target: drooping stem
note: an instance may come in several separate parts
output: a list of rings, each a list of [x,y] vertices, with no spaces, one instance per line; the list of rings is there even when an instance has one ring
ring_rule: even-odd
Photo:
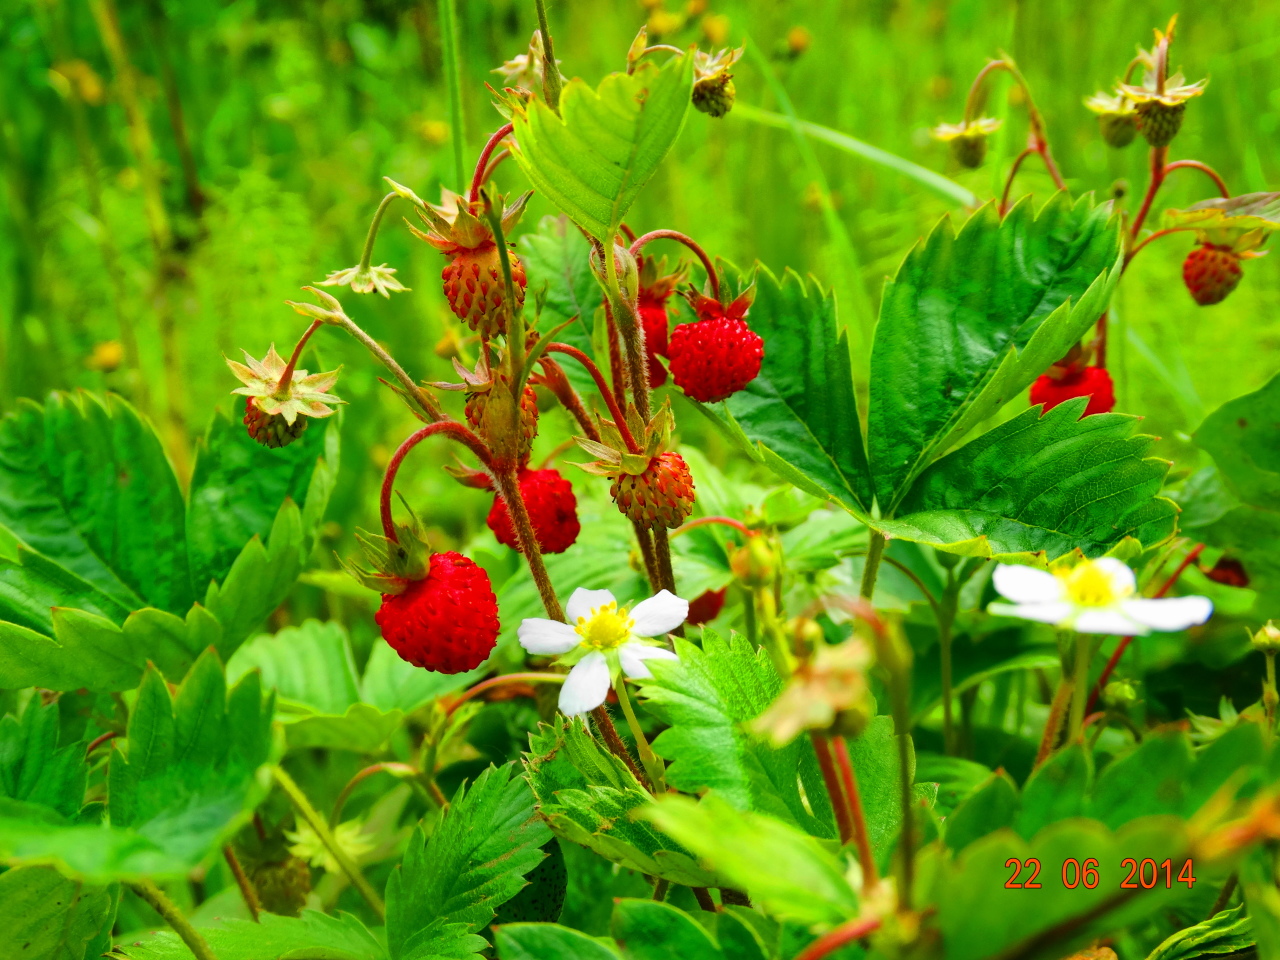
[[[614,687],[621,708],[626,719],[642,763],[648,776],[653,793],[657,794],[666,793],[665,774],[665,767],[661,759],[657,757],[642,730],[636,716],[627,691],[625,680],[620,678]]]
[[[639,453],[641,449],[627,425],[626,417],[596,364],[582,351],[567,344],[555,342],[547,346],[546,353],[562,353],[578,361],[591,375],[602,398],[605,402],[624,442],[631,453]]]
[[[867,892],[873,891],[879,883],[878,874],[856,778],[850,759],[846,742],[842,736],[837,736],[832,740],[836,761],[839,769],[844,791],[848,800],[853,836],[857,849],[864,882],[863,889]]]
[[[1137,254],[1140,251],[1153,241],[1162,237],[1181,232],[1188,232],[1191,228],[1167,228],[1156,231],[1145,238],[1134,246],[1130,248],[1126,255],[1125,262],[1126,264],[1134,258]]]
[[[233,876],[253,922],[260,922],[259,913],[261,908],[256,891],[238,859],[231,845],[227,844],[223,848],[224,858]]]
[[[324,323],[320,320],[314,320],[300,338],[295,347],[277,383],[277,392],[281,391],[292,383],[292,377],[305,345],[315,331]]]
[[[1229,199],[1231,194],[1222,177],[1210,166],[1200,161],[1189,159],[1182,159],[1166,165],[1164,171],[1165,176],[1177,169],[1192,169],[1199,170],[1212,180],[1223,198]]]
[[[870,601],[873,596],[879,568],[886,544],[886,537],[878,531],[871,531],[860,589],[860,596]]]
[[[448,703],[445,709],[448,716],[454,713],[462,704],[491,690],[507,685],[519,683],[552,683],[563,684],[568,675],[536,672],[517,672],[489,678],[469,688]]]
[[[627,749],[605,707],[601,705],[592,711],[592,716],[610,751],[623,760],[637,781],[641,783],[645,783],[645,777]]]
[[[491,155],[500,142],[513,131],[513,124],[507,123],[495,132],[486,143],[479,156],[470,185],[469,200],[474,203],[479,199],[481,187],[485,181],[488,162]]]
[[[400,196],[395,191],[384,196],[380,202],[371,221],[362,250],[359,266],[360,271],[367,271],[370,267],[375,240],[386,212],[392,202]]]
[[[564,612],[546,569],[539,544],[520,490],[516,468],[495,471],[493,475],[498,492],[506,504],[510,515],[520,552],[524,555],[548,617],[557,621],[564,621]]]
[[[670,239],[682,243],[698,256],[707,275],[712,291],[712,295],[718,302],[720,298],[720,285],[718,275],[709,257],[700,245],[696,243],[693,239],[678,231],[665,229],[648,232],[631,243],[630,251],[634,255],[638,255],[649,242],[660,239]]]
[[[386,911],[383,901],[348,854],[339,844],[325,821],[293,779],[280,766],[274,766],[271,771],[275,779],[287,795],[299,814],[317,836],[379,919],[385,921]]]
[[[384,536],[393,541],[398,540],[393,519],[391,501],[396,476],[405,457],[421,441],[434,434],[444,434],[462,443],[472,450],[487,469],[492,469],[491,459],[487,449],[477,436],[459,422],[450,420],[429,424],[419,429],[403,441],[389,460],[385,471],[380,493],[380,513]]]
[[[538,361],[543,368],[544,374],[541,382],[549,389],[574,419],[587,439],[597,442],[601,439],[597,428],[578,393],[568,381],[560,364],[556,361],[544,355]]]
[[[547,103],[558,115],[562,84],[554,53],[552,37],[550,31],[546,11],[545,0],[535,0],[540,33],[542,39],[544,56],[543,73],[544,96]]]
[[[465,174],[465,136],[463,111],[461,70],[458,46],[457,0],[439,0],[438,15],[441,38],[442,66],[448,92],[451,135],[454,159],[454,183],[459,191],[463,190]]]
[[[151,879],[144,878],[137,881],[127,881],[126,885],[157,912],[178,935],[197,960],[217,960],[216,955],[203,937],[177,907]]]
[[[868,936],[881,926],[881,918],[864,918],[858,917],[850,920],[836,927],[815,941],[800,954],[794,960],[821,960],[845,945]]]
[[[362,769],[352,776],[344,786],[335,801],[329,817],[329,827],[335,830],[340,822],[341,814],[350,795],[361,782],[379,773],[387,773],[400,777],[419,777],[419,771],[409,764],[395,761],[388,761],[372,764]]]
[[[341,320],[341,326],[371,352],[394,376],[408,396],[417,404],[429,422],[438,422],[445,419],[445,415],[434,399],[421,388],[404,370],[393,357],[352,320],[344,315]]]
[[[1032,770],[1039,767],[1054,751],[1062,725],[1072,698],[1072,682],[1068,673],[1064,670],[1052,702],[1042,738]]]
[[[733,518],[721,516],[709,516],[686,522],[669,534],[670,538],[674,538],[700,526],[715,524],[720,524],[731,527],[749,537],[756,534],[742,522]]]
[[[1009,69],[1008,63],[1002,59],[990,61],[981,68],[972,82],[967,94],[961,123],[966,126],[971,123],[978,108],[982,86],[987,78],[992,74],[999,71]]]
[[[853,839],[854,833],[852,820],[847,797],[833,758],[830,738],[815,730],[811,730],[810,735],[824,783],[830,798],[840,841],[842,845],[848,844]]]

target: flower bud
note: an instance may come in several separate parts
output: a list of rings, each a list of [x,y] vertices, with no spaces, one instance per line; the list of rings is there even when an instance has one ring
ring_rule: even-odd
[[[692,93],[692,104],[697,110],[715,118],[723,117],[731,110],[736,98],[736,90],[731,74],[724,72],[698,80],[694,85]]]
[[[1269,620],[1259,631],[1252,636],[1251,640],[1253,647],[1266,653],[1274,653],[1280,650],[1280,626],[1276,625],[1274,621]]]
[[[635,258],[626,247],[616,244],[613,248],[615,267],[619,287],[625,300],[634,302],[639,293],[639,269]],[[600,285],[607,288],[607,275],[598,246],[590,254],[590,266]]]
[[[777,571],[777,558],[775,552],[764,536],[755,535],[748,538],[744,546],[731,550],[729,559],[730,567],[736,578],[748,587],[763,587],[773,582]]]
[[[1137,691],[1133,684],[1124,680],[1109,682],[1103,690],[1102,698],[1105,705],[1111,710],[1123,710],[1137,701]]]

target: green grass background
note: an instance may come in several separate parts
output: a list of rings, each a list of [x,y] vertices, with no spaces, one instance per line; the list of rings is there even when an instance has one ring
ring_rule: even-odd
[[[138,373],[93,369],[94,345],[117,339],[120,316],[137,327],[152,417],[167,426],[178,409],[186,430],[168,430],[176,449],[186,448],[234,384],[221,358],[243,347],[260,355],[273,339],[284,353],[306,322],[281,303],[333,269],[353,265],[386,174],[428,197],[455,181],[435,3],[382,0],[115,0],[156,156],[174,246],[165,286],[177,375],[166,377],[154,254],[144,209],[145,192],[113,71],[89,0],[13,0],[0,10],[0,198],[0,409],[57,388],[87,387],[138,397]],[[984,198],[995,194],[1026,133],[1002,78],[993,86],[988,111],[1008,119],[983,170],[959,171],[926,131],[937,122],[958,120],[968,81],[988,56],[1004,48],[1020,62],[1047,120],[1054,149],[1073,190],[1106,193],[1126,182],[1133,207],[1145,182],[1146,153],[1140,140],[1123,152],[1105,148],[1081,100],[1112,81],[1178,6],[1153,0],[712,1],[702,13],[666,0],[671,44],[706,43],[707,30],[750,41],[764,57],[748,57],[737,71],[738,102],[778,111],[773,81],[786,90],[796,113],[948,175]],[[857,342],[868,343],[882,281],[940,216],[965,212],[909,178],[817,143],[809,165],[791,134],[732,114],[722,121],[692,113],[681,140],[628,219],[638,229],[673,227],[692,234],[714,254],[812,273],[844,294],[844,316]],[[1257,387],[1275,372],[1280,329],[1280,269],[1272,259],[1250,262],[1241,289],[1219,307],[1198,308],[1181,287],[1180,263],[1190,244],[1180,237],[1155,244],[1136,261],[1115,301],[1113,363],[1122,410],[1144,415],[1167,455],[1194,465],[1183,438],[1220,402]],[[1216,166],[1236,192],[1262,190],[1280,181],[1280,5],[1207,0],[1184,7],[1173,58],[1191,77],[1210,76],[1207,95],[1193,102],[1171,156],[1197,158]],[[389,262],[414,292],[386,299],[342,293],[351,314],[424,380],[450,375],[435,349],[451,319],[439,288],[440,255],[411,237],[394,216],[378,241],[373,263]],[[359,413],[344,423],[344,475],[334,516],[371,521],[376,471],[410,420],[357,346],[326,330],[315,341],[326,364],[346,364],[339,390]],[[534,24],[533,0],[459,0],[467,163],[501,120],[487,100],[492,67],[523,50]],[[651,12],[633,0],[552,0],[549,13],[563,72],[592,81],[622,66],[627,44]],[[170,95],[177,97],[206,207],[197,218],[186,200]],[[1157,207],[1180,206],[1211,195],[1206,180],[1186,171],[1174,175]],[[443,505],[432,519],[465,534],[482,514]],[[457,489],[439,472],[423,470],[413,482],[431,500]],[[1051,182],[1031,163],[1014,189],[1047,198]],[[812,42],[799,57],[782,55],[788,30],[807,28]],[[850,243],[834,238],[822,214],[826,194]],[[497,178],[512,193],[526,186],[509,163]],[[60,75],[88,77],[86,103]],[[527,224],[551,210],[536,197]]]

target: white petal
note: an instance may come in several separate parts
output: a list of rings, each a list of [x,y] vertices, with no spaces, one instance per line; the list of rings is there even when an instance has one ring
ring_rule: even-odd
[[[1060,579],[1047,571],[1026,566],[1001,564],[996,567],[993,577],[994,586],[1002,596],[1017,603],[1051,603],[1062,599],[1063,587]]]
[[[1080,633],[1099,634],[1128,635],[1140,636],[1149,633],[1147,626],[1126,615],[1127,603],[1121,606],[1104,608],[1081,608],[1071,626]]]
[[[647,637],[663,635],[675,629],[684,622],[688,614],[689,603],[664,589],[654,596],[639,603],[630,613],[634,622],[633,632],[637,635]]]
[[[1013,617],[1047,623],[1058,624],[1070,618],[1077,608],[1066,602],[1030,603],[1019,603],[1011,604],[992,602],[987,610],[994,615]]]
[[[592,609],[602,606],[612,602],[617,602],[614,596],[609,590],[589,590],[582,588],[577,588],[571,596],[566,607],[566,616],[569,623],[576,623],[579,618],[589,617]]]
[[[677,655],[666,648],[633,642],[621,646],[618,650],[619,658],[623,672],[626,676],[638,679],[650,679],[652,675],[650,671],[643,661],[647,659],[654,659],[677,660]]]
[[[1128,565],[1113,557],[1102,557],[1092,563],[1107,575],[1111,582],[1112,589],[1118,597],[1132,596],[1136,589],[1136,578],[1134,572]]]
[[[1127,616],[1147,627],[1159,631],[1179,631],[1205,622],[1213,612],[1213,603],[1205,596],[1185,596],[1165,599],[1135,599],[1122,602],[1121,607]]]
[[[559,707],[562,713],[570,717],[589,712],[604,703],[610,686],[610,671],[605,655],[597,650],[588,654],[572,668],[561,689],[559,697]]]
[[[522,647],[531,654],[548,655],[565,653],[577,646],[582,639],[569,624],[542,618],[529,618],[522,621],[517,630],[517,636]]]

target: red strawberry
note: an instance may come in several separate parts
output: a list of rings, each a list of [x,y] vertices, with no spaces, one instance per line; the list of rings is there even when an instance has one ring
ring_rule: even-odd
[[[686,622],[695,626],[707,623],[715,619],[721,611],[725,603],[727,587],[715,591],[707,590],[690,602]]]
[[[1204,243],[1190,252],[1183,263],[1183,277],[1185,285],[1195,301],[1201,306],[1214,305],[1225,299],[1238,285],[1242,277],[1241,257],[1229,246]]]
[[[656,297],[648,294],[642,288],[638,301],[638,312],[644,331],[647,357],[649,386],[654,389],[666,383],[668,375],[667,370],[657,358],[668,356],[669,330],[669,320],[666,302],[667,296]]]
[[[722,400],[741,390],[760,373],[764,350],[763,340],[740,319],[720,317],[677,326],[671,336],[669,349],[671,374],[675,382],[691,398],[706,403]]]
[[[637,475],[623,472],[615,476],[611,489],[611,495],[621,511],[632,521],[653,529],[672,528],[680,526],[691,514],[695,496],[693,482],[686,463],[678,453],[668,452],[652,458],[643,472]]]
[[[1203,572],[1207,578],[1217,583],[1238,588],[1243,588],[1249,585],[1250,579],[1246,569],[1241,561],[1235,558],[1221,557],[1212,569]]]
[[[1084,412],[1085,416],[1112,411],[1115,405],[1114,387],[1109,374],[1104,368],[1086,366],[1057,378],[1047,374],[1038,378],[1032,385],[1029,398],[1032,405],[1043,404],[1045,413],[1066,401],[1077,397],[1090,396],[1089,401]]]
[[[562,553],[573,545],[580,531],[580,525],[576,512],[576,500],[570,483],[555,469],[521,471],[518,478],[521,494],[526,506],[540,548],[543,553]],[[519,551],[519,546],[506,502],[496,494],[487,522],[499,542]]]
[[[499,631],[497,603],[487,572],[468,558],[451,551],[432,554],[425,577],[409,580],[400,593],[384,593],[382,603],[375,616],[383,636],[402,658],[413,665],[447,674],[455,674],[474,669],[486,660],[495,647]]]

